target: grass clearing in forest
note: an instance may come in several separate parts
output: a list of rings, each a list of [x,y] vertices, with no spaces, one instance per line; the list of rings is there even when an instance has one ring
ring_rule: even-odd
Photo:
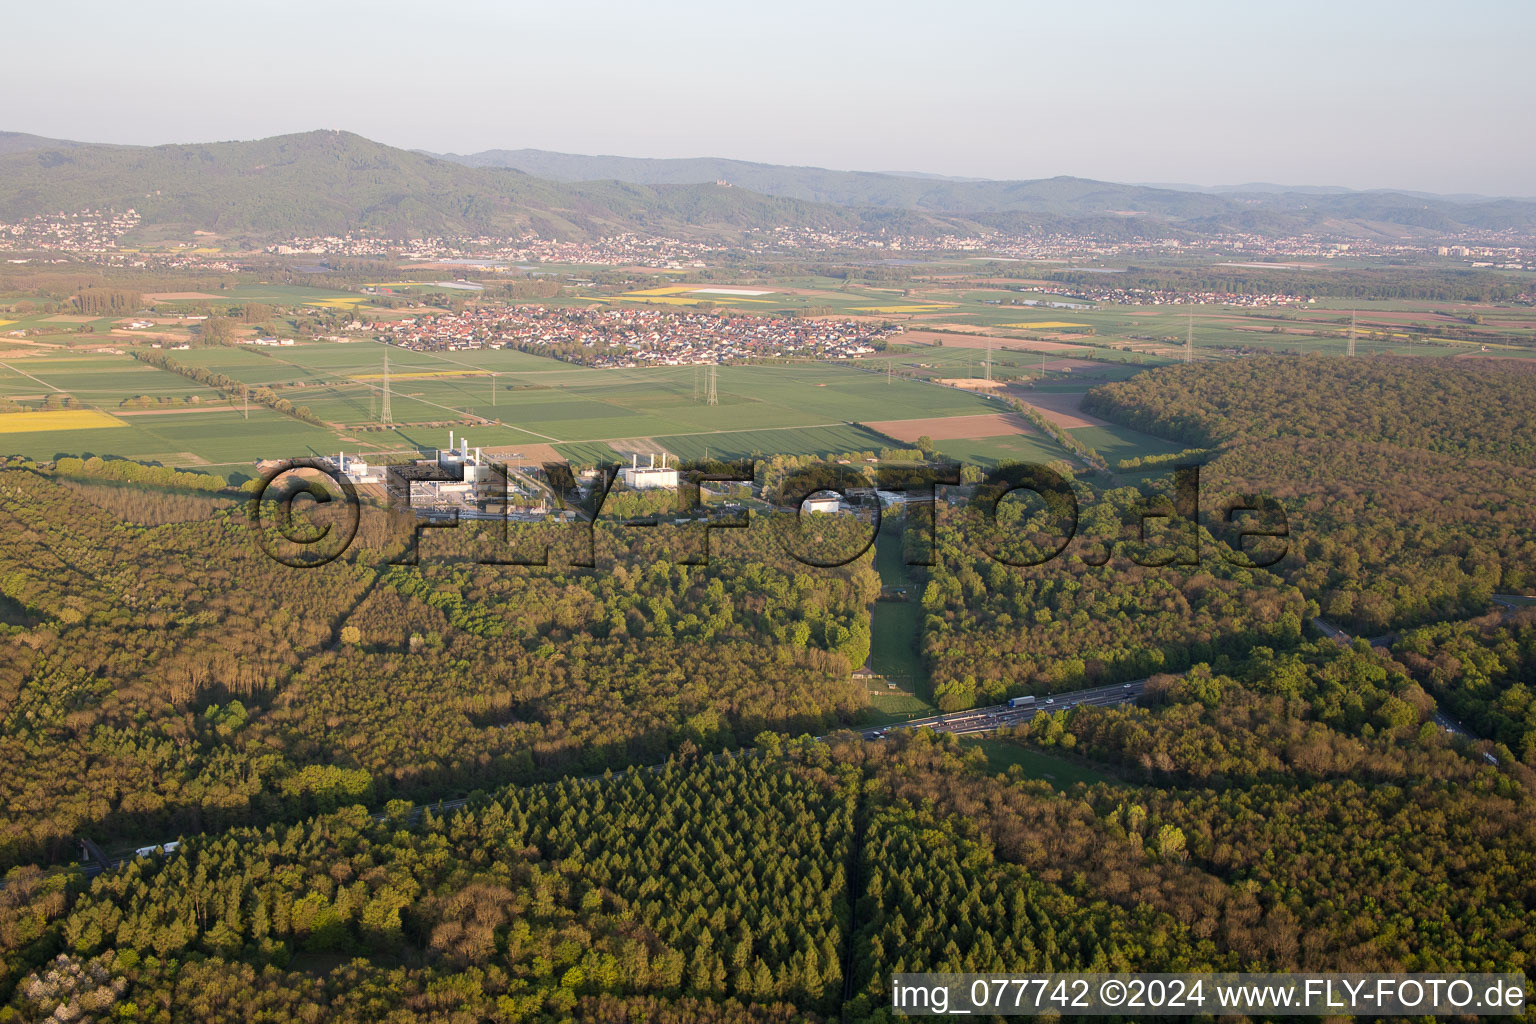
[[[1026,776],[1042,779],[1062,788],[1081,782],[1087,785],[1113,780],[1085,765],[1008,740],[995,738],[966,738],[961,741],[963,746],[978,748],[986,755],[989,769],[998,774],[1017,764]]]

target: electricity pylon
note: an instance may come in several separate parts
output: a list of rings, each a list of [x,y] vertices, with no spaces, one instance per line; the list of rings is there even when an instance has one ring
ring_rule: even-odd
[[[708,390],[706,403],[710,406],[714,406],[718,405],[717,385],[717,365],[710,365],[708,372]]]
[[[1356,313],[1352,310],[1350,328],[1348,336],[1347,349],[1347,356],[1354,356],[1356,353]]]
[[[391,399],[389,369],[389,360],[386,352],[383,362],[383,376],[382,399],[380,414],[380,422],[385,425],[392,425]]]
[[[1192,363],[1194,358],[1193,327],[1193,313],[1191,309],[1188,319],[1188,329],[1184,357],[1185,363]]]

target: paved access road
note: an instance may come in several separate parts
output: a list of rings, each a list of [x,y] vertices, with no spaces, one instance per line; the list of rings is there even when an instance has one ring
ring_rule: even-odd
[[[861,733],[867,739],[876,739],[891,731],[929,728],[935,731],[962,734],[983,733],[1025,722],[1040,712],[1052,712],[1085,705],[1107,706],[1134,701],[1142,694],[1147,680],[1139,679],[1128,682],[1079,690],[1039,697],[1034,705],[1015,708],[1003,704],[917,719]]]

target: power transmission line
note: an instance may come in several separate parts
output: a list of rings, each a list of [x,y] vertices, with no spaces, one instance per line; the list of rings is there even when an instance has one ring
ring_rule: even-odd
[[[1194,358],[1193,325],[1193,311],[1191,309],[1188,315],[1188,330],[1184,356],[1184,363],[1192,363]]]
[[[1347,356],[1354,356],[1356,353],[1356,312],[1352,310],[1350,328],[1348,336],[1347,349]]]
[[[718,405],[717,384],[717,365],[711,365],[708,370],[708,382],[707,405],[714,406]]]

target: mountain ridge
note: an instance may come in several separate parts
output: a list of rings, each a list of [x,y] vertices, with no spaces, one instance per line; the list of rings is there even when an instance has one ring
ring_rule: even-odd
[[[0,222],[41,214],[103,207],[136,209],[143,221],[135,240],[182,237],[193,231],[246,240],[357,233],[398,239],[434,235],[487,235],[582,239],[626,231],[717,239],[739,238],[744,231],[788,227],[917,235],[1069,232],[1109,238],[1191,237],[1232,231],[1274,236],[1310,232],[1365,239],[1423,239],[1489,231],[1536,232],[1536,202],[1512,199],[1454,200],[1390,191],[1193,192],[1064,176],[1024,181],[990,181],[797,167],[703,158],[677,161],[616,157],[590,158],[532,150],[500,150],[460,158],[391,147],[345,131],[323,130],[254,140],[141,147],[73,142],[0,132]],[[609,174],[601,179],[563,180],[575,172]],[[541,173],[498,164],[520,162]]]

